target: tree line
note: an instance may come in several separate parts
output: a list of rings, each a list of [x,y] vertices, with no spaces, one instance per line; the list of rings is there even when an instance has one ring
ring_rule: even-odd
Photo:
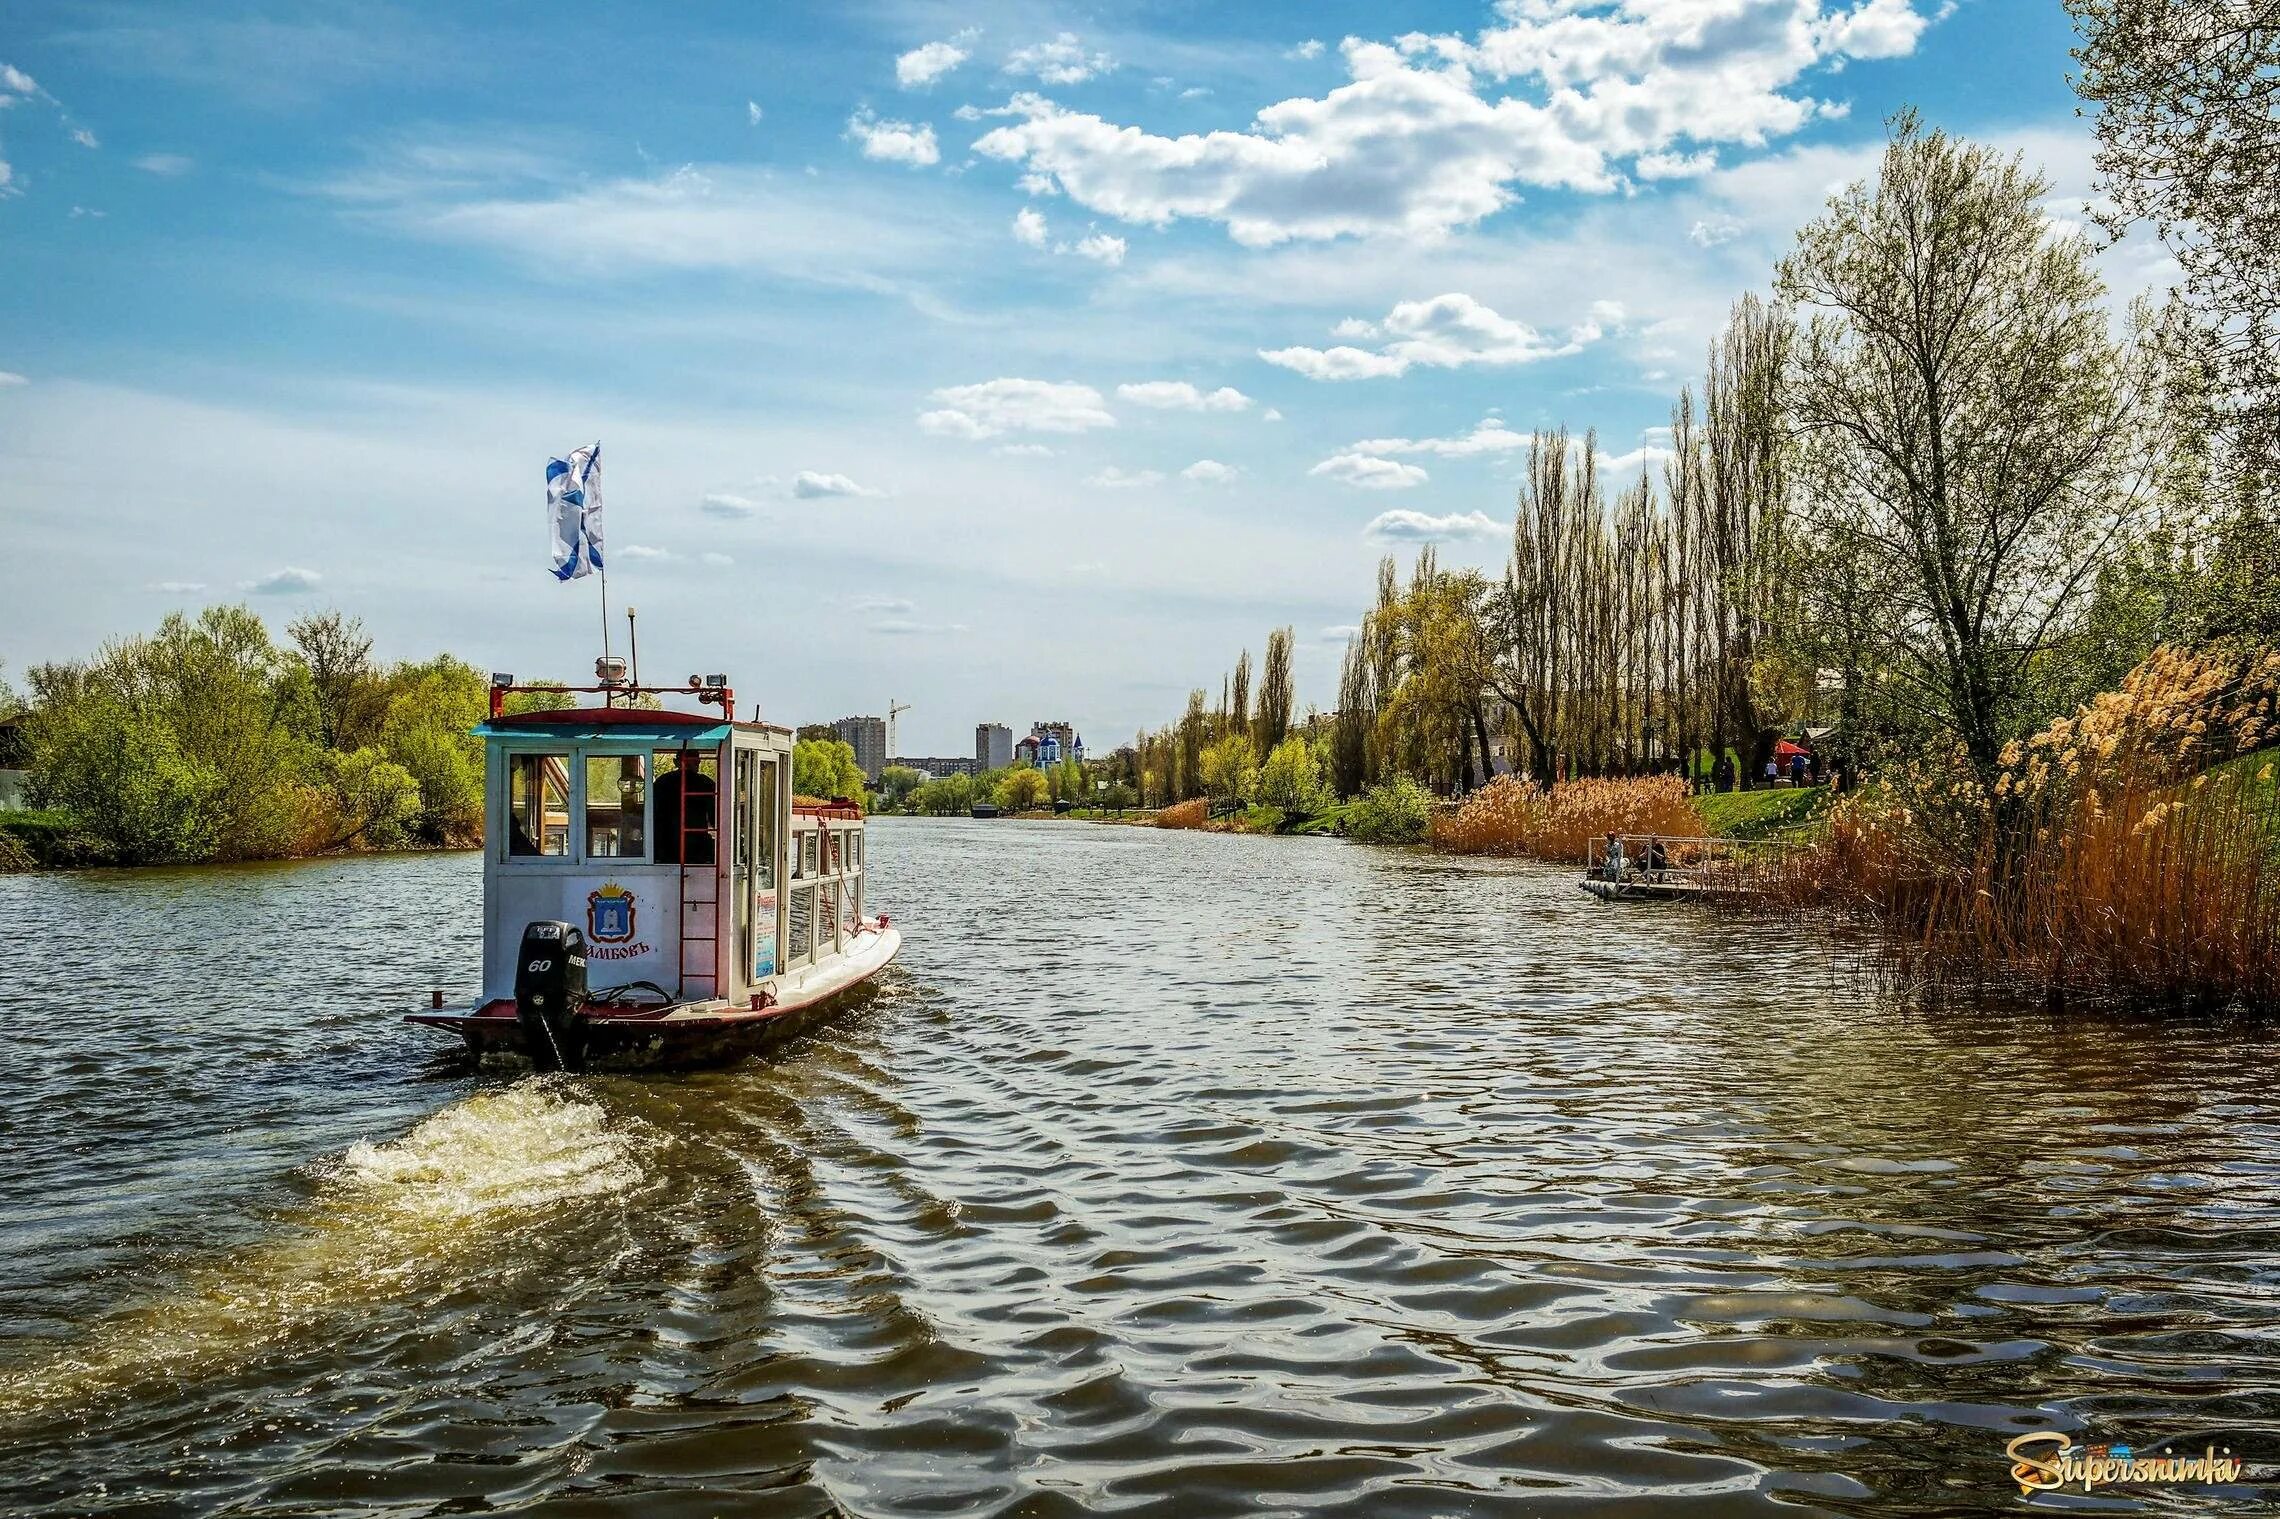
[[[1810,735],[1824,765],[1847,777],[1932,754],[1989,788],[2009,747],[2118,681],[2159,647],[2280,638],[2280,540],[2258,347],[2271,320],[2258,285],[2238,312],[2212,263],[2160,306],[2140,300],[2117,321],[2095,263],[2098,239],[2047,214],[2050,182],[2019,159],[1934,129],[1907,112],[1893,119],[1877,175],[1834,196],[1774,271],[1771,299],[1745,295],[1709,349],[1702,381],[1677,396],[1661,468],[1610,481],[1594,436],[1551,429],[1531,437],[1502,575],[1446,565],[1428,547],[1408,570],[1381,563],[1375,602],[1347,646],[1322,755],[1328,786],[1349,797],[1404,776],[1457,795],[1508,769],[1540,781],[1677,771],[1701,780],[1721,756],[1744,775],[1758,774],[1781,737]],[[1167,799],[1217,791],[1210,755],[1227,734],[1260,734],[1243,716],[1247,658],[1215,710],[1196,692],[1182,721],[1139,740],[1144,767]],[[2142,27],[2145,7],[2078,3],[2093,58],[2119,47],[2111,31]],[[2135,116],[2107,132],[2110,177],[2152,163]],[[2101,61],[2092,79],[2135,77]]]
[[[476,668],[449,655],[382,665],[359,621],[332,611],[296,619],[280,645],[258,615],[243,606],[216,606],[195,616],[171,613],[153,634],[114,640],[88,660],[39,664],[26,671],[22,697],[0,687],[0,709],[18,709],[31,803],[59,815],[75,858],[126,864],[276,858],[348,850],[473,844],[482,836],[482,747],[470,730],[487,715],[488,681]]]

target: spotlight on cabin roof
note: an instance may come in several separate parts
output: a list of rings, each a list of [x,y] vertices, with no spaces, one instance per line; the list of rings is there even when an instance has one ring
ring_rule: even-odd
[[[493,687],[510,687],[515,684],[515,676],[509,672],[493,672],[490,676],[490,682]]]
[[[626,662],[623,658],[612,656],[597,657],[595,668],[597,683],[605,687],[614,687],[626,684]]]
[[[710,690],[718,690],[725,689],[727,685],[727,678],[725,674],[717,673],[704,676],[702,682],[703,689]]]

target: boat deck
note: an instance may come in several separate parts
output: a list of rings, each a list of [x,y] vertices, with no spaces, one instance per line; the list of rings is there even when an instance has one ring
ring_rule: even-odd
[[[827,1003],[871,979],[893,959],[901,943],[900,931],[882,920],[871,920],[848,940],[845,951],[781,977],[773,990],[742,1004],[715,997],[661,1005],[619,1007],[588,1002],[580,1011],[583,1030],[601,1055],[685,1055],[741,1046],[760,1047],[800,1031]],[[410,1013],[405,1021],[458,1033],[478,1056],[523,1054],[524,1030],[512,998],[491,1000],[462,1013]]]

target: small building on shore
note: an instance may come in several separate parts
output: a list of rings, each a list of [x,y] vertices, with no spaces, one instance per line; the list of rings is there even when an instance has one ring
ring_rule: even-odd
[[[24,810],[29,807],[28,794],[30,749],[25,716],[0,718],[0,811]]]

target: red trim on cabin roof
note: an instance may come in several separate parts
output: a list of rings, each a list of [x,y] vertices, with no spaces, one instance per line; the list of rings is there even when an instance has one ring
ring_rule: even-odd
[[[613,707],[548,709],[511,714],[492,720],[502,726],[526,725],[543,726],[670,726],[713,727],[725,720],[718,714],[699,714],[672,710]]]

